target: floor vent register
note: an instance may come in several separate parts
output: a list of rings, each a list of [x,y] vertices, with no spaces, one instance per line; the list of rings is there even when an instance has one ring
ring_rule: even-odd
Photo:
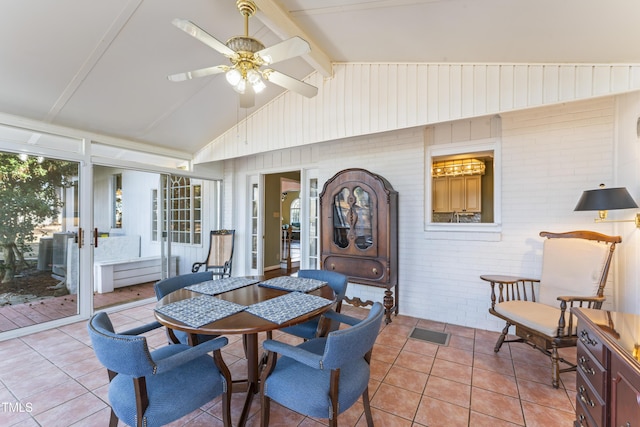
[[[409,337],[443,346],[447,346],[449,342],[450,334],[442,332],[434,331],[415,327],[412,331]]]

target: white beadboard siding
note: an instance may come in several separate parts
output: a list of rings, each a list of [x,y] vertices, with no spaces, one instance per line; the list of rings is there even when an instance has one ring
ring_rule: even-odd
[[[500,330],[504,325],[487,312],[490,303],[489,286],[478,278],[482,274],[510,274],[540,277],[542,240],[537,234],[541,231],[565,231],[577,229],[590,229],[609,234],[618,233],[616,224],[593,224],[594,212],[574,212],[575,203],[583,190],[596,187],[601,182],[629,187],[636,198],[639,190],[635,182],[615,182],[616,147],[616,97],[610,96],[583,101],[563,103],[501,114],[502,167],[502,233],[498,241],[480,241],[471,233],[461,233],[461,240],[431,239],[424,228],[425,149],[424,126],[344,139],[256,154],[225,162],[234,164],[234,180],[226,179],[225,192],[234,187],[232,182],[245,182],[247,175],[310,168],[318,169],[320,186],[341,169],[361,167],[384,176],[399,193],[399,249],[400,313],[410,316],[493,330]],[[444,144],[455,141],[485,138],[495,132],[488,117],[434,125],[432,144]],[[379,289],[349,285],[348,294],[382,299]],[[238,264],[233,263],[237,274],[243,274],[244,262],[239,260],[248,251],[246,238],[237,239]],[[238,229],[247,224],[247,209],[232,212],[231,220]],[[607,307],[614,305],[616,269],[614,264],[610,278]],[[635,280],[619,286],[631,289],[624,294],[637,295]],[[235,188],[235,199],[246,199],[246,188]],[[630,96],[627,104],[638,106],[640,95]],[[537,96],[527,96],[540,100],[549,96],[540,88]],[[465,101],[460,98],[449,105],[461,106]],[[410,119],[398,115],[394,120],[399,123]],[[638,111],[633,110],[627,119],[637,118]],[[624,241],[615,256],[625,252]],[[516,67],[509,70],[520,72],[527,67]],[[540,68],[538,75],[542,80],[546,74]],[[520,102],[516,96],[509,96],[513,103]],[[463,75],[465,66],[458,69]]]
[[[468,118],[633,91],[640,89],[640,65],[528,64],[418,64],[411,63],[370,64],[334,64],[334,76],[328,80],[316,73],[306,80],[319,88],[318,96],[310,99],[286,92],[213,141],[195,155],[195,164],[238,157],[314,143]]]

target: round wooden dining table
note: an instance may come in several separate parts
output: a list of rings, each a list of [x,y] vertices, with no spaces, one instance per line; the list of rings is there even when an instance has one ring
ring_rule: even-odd
[[[307,294],[319,296],[334,302],[330,304],[279,324],[267,320],[246,311],[239,312],[196,328],[158,312],[157,309],[169,304],[187,299],[199,297],[203,294],[183,288],[170,293],[158,301],[154,312],[157,320],[168,328],[182,331],[192,334],[217,335],[242,334],[247,358],[247,380],[233,381],[233,392],[246,391],[247,397],[237,426],[245,426],[253,397],[259,390],[260,362],[258,352],[258,333],[271,331],[305,322],[327,311],[334,306],[336,297],[330,286],[325,285]],[[257,283],[215,295],[215,297],[247,307],[288,293],[287,291],[261,286]],[[249,277],[258,281],[261,277]]]

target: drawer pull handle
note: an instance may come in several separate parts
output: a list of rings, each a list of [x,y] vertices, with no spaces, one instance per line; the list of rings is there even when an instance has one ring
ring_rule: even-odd
[[[331,269],[334,270],[335,270],[335,265],[333,262],[331,265]]]
[[[584,394],[586,391],[584,387],[585,386],[580,386],[578,391],[579,391],[580,400],[585,404],[591,407],[595,407],[595,403],[591,399],[587,399],[584,395]]]
[[[590,338],[588,333],[586,330],[582,330],[581,333],[580,341],[585,344],[589,344],[593,346],[595,346],[599,343],[595,340]]]
[[[579,418],[578,422],[579,422],[580,427],[584,427],[583,422],[584,420],[585,422],[585,418],[584,414],[580,414],[578,418]]]
[[[372,273],[375,275],[377,275],[378,271],[377,268],[373,267],[375,268],[372,268]]]
[[[583,356],[581,356],[579,360],[579,366],[581,369],[585,374],[589,374],[593,376],[596,374],[595,370],[592,368],[588,368],[584,365],[587,361],[587,359]]]

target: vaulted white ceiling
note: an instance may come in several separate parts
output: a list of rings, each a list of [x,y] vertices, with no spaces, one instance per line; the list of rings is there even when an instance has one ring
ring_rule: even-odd
[[[167,81],[168,74],[228,63],[225,57],[174,27],[170,21],[177,17],[191,20],[221,41],[244,33],[244,24],[233,0],[0,0],[0,112],[193,153],[282,92],[279,87],[269,84],[267,90],[256,98],[255,108],[239,109],[237,96],[221,74],[178,83]],[[316,71],[330,79],[332,62],[523,63],[640,63],[640,2],[631,0],[255,0],[260,10],[249,22],[249,33],[268,47],[297,34],[311,43],[312,54],[278,63],[272,67],[299,80]]]

